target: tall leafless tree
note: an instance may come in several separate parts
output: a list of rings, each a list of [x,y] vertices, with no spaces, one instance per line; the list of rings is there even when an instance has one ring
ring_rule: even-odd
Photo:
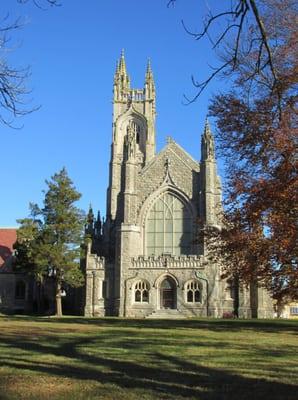
[[[25,67],[19,68],[13,65],[8,62],[8,55],[10,52],[9,44],[13,31],[20,29],[24,26],[24,20],[20,17],[13,21],[10,20],[9,11],[2,19],[0,22],[0,123],[13,127],[14,125],[15,118],[32,112],[39,108],[30,106],[30,100],[28,97],[30,91],[27,87],[27,82],[30,75],[30,67]],[[43,8],[47,5],[54,6],[59,6],[61,3],[57,0],[17,0],[18,3],[23,4],[31,2],[37,7]]]

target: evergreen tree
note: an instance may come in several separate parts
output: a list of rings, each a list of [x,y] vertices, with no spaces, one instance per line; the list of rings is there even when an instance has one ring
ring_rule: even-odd
[[[51,179],[46,181],[48,189],[45,193],[44,204],[43,208],[39,208],[37,204],[30,204],[31,214],[31,218],[20,220],[21,224],[16,245],[16,258],[17,264],[34,274],[38,281],[41,281],[44,277],[49,276],[55,280],[56,315],[61,316],[62,312],[61,296],[63,282],[73,287],[81,286],[83,282],[83,275],[80,269],[80,247],[82,239],[84,220],[82,212],[74,204],[81,196],[74,187],[72,182],[68,176],[65,167],[60,172],[56,173]]]

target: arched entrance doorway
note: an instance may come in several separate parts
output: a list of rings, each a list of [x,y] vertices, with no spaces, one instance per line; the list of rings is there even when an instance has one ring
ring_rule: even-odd
[[[162,282],[160,286],[160,308],[163,309],[175,309],[176,307],[176,285],[175,281],[171,277],[167,276]]]

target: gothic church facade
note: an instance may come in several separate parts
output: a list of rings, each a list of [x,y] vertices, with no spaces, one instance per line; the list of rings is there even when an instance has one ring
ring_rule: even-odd
[[[221,279],[220,266],[210,261],[203,243],[198,242],[198,230],[201,224],[220,226],[219,216],[221,209],[221,185],[217,170],[213,137],[207,121],[201,140],[201,159],[198,163],[170,137],[160,153],[156,155],[155,116],[155,86],[151,68],[148,62],[144,89],[131,89],[125,59],[122,53],[114,76],[113,99],[113,120],[109,186],[107,192],[107,211],[105,223],[94,219],[92,209],[89,213],[86,231],[90,239],[87,246],[86,260],[85,316],[115,315],[125,317],[189,317],[202,316],[221,317],[226,313],[236,313],[241,317],[270,317],[272,313],[271,301],[263,290],[256,288],[242,288],[236,291],[232,281]]]

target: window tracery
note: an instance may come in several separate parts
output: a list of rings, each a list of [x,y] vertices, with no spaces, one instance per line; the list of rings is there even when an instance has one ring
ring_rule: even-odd
[[[201,303],[202,297],[202,288],[200,282],[195,280],[192,280],[186,284],[186,299],[187,303]]]
[[[147,282],[143,281],[138,281],[134,286],[134,301],[137,303],[148,303],[149,301],[149,285]]]
[[[169,253],[173,255],[187,255],[191,254],[192,244],[192,216],[188,208],[180,199],[168,192],[165,192],[155,201],[148,214],[145,227],[146,239],[146,255],[160,255],[164,253]]]

